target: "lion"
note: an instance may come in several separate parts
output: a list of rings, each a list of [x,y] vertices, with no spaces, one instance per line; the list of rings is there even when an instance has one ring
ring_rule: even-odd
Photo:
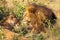
[[[23,21],[27,24],[29,25],[28,30],[31,26],[32,30],[32,32],[36,32],[41,33],[39,32],[44,31],[45,33],[44,26],[45,28],[48,24],[48,20],[51,24],[53,24],[57,21],[54,21],[57,19],[55,15],[52,10],[44,6],[38,5],[34,3],[30,4],[27,6],[23,16]],[[46,21],[47,21],[47,22],[46,23]]]
[[[14,28],[14,26],[19,26],[20,24],[20,20],[13,14],[9,14],[6,18],[1,21],[0,22],[0,26],[2,26],[4,28],[12,31]]]

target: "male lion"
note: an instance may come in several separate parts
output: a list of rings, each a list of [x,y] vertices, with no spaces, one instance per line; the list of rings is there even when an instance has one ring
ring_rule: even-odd
[[[56,17],[52,11],[52,10],[44,6],[41,6],[33,3],[29,5],[27,6],[29,7],[27,7],[25,12],[23,16],[23,21],[28,24],[29,24],[29,27],[27,28],[32,27],[34,32],[36,31],[41,32],[41,31],[45,31],[44,28],[45,27],[48,25],[48,21],[52,24],[56,23],[55,22]]]

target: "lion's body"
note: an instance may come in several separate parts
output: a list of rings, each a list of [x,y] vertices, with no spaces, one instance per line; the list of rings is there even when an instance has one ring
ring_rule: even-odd
[[[27,22],[29,21],[29,25],[31,25],[35,31],[36,30],[40,31],[44,30],[43,24],[44,25],[45,24],[46,25],[45,21],[48,19],[49,21],[50,19],[50,21],[53,25],[53,20],[56,19],[56,18],[53,12],[51,12],[53,11],[43,6],[41,6],[34,4],[32,4],[27,7],[25,12],[23,16],[23,20]]]
[[[5,28],[9,30],[15,29],[14,28],[14,26],[19,26],[20,24],[19,19],[18,21],[17,16],[16,18],[14,14],[11,14],[9,15],[4,19],[0,22],[0,26],[4,26],[2,27]]]

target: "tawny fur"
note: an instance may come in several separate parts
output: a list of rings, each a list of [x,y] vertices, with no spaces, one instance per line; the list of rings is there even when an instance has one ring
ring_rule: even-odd
[[[40,6],[35,4],[29,4],[31,5],[27,5],[29,6],[27,7],[25,12],[23,16],[23,20],[30,23],[28,24],[31,25],[34,31],[39,31],[37,32],[44,31],[44,25],[43,27],[44,23],[46,26],[46,22],[45,22],[47,19],[50,20],[50,21],[53,25],[55,22],[56,17],[52,11],[52,10],[44,6]]]
[[[13,14],[8,15],[5,19],[4,19],[0,22],[0,26],[2,26],[2,27],[7,29],[10,30],[14,29],[14,26],[19,26],[20,24],[19,19],[17,19],[17,17]]]

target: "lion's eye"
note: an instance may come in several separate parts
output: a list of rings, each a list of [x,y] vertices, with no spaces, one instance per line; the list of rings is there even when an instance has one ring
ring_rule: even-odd
[[[29,13],[35,13],[36,10],[32,8],[33,9],[28,10],[31,12]]]
[[[14,17],[11,17],[12,20]]]
[[[28,21],[29,24],[31,21]]]
[[[31,10],[31,13],[35,13],[35,10]]]

